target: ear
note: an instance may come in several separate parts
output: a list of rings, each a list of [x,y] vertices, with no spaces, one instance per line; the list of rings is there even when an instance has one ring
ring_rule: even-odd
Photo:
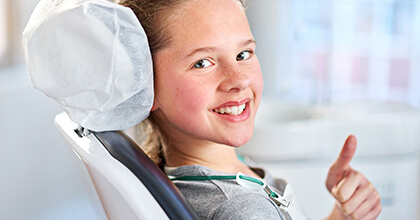
[[[158,109],[158,105],[156,104],[156,100],[155,98],[152,106],[151,111],[152,112]]]

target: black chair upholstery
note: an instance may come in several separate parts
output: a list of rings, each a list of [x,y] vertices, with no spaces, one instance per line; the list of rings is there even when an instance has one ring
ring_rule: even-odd
[[[141,149],[133,140],[121,131],[109,131],[105,132],[92,132],[105,147],[112,157],[119,161],[125,166],[138,178],[154,197],[170,219],[184,219],[188,220],[199,219],[198,215],[195,212],[190,205],[175,186],[160,169]]]

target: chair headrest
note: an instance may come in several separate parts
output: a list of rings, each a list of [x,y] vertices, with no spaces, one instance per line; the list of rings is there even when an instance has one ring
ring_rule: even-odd
[[[40,90],[50,97],[56,100],[73,121],[86,128],[95,131],[118,130],[126,129],[133,126],[148,117],[153,103],[153,65],[146,35],[140,23],[133,12],[129,8],[103,0],[41,0],[35,9],[23,33],[23,45],[31,81],[35,88]]]

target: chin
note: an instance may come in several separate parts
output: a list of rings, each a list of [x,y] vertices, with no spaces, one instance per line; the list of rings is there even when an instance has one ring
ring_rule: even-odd
[[[235,148],[240,147],[244,145],[251,139],[252,135],[252,132],[250,135],[244,136],[243,134],[239,136],[232,138],[229,139],[225,144]]]

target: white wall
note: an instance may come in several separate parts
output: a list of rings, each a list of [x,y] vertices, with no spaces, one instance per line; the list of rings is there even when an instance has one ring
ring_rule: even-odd
[[[0,210],[0,219],[14,220],[41,219],[100,219],[101,215],[92,211],[98,209],[98,203],[92,195],[93,187],[87,181],[83,163],[76,157],[55,128],[54,121],[55,115],[61,111],[57,104],[31,86],[26,71],[26,67],[22,65],[6,69],[0,69]]]
[[[386,105],[409,105],[420,109],[420,14],[420,0],[345,0],[341,1],[327,0],[247,0],[247,12],[251,28],[257,43],[256,52],[260,61],[265,83],[263,99],[258,114],[254,136],[248,144],[240,148],[239,152],[249,156],[261,165],[266,165],[275,176],[285,178],[291,183],[302,206],[310,217],[319,219],[328,212],[333,201],[325,189],[324,182],[327,171],[342,145],[347,134],[356,134],[360,142],[353,164],[375,184],[383,199],[383,211],[379,219],[418,219],[419,201],[419,160],[420,144],[418,136],[420,129],[420,123],[409,117],[398,127],[395,123],[409,114],[391,115],[375,121],[374,118],[380,117],[380,111],[387,111]],[[339,126],[325,132],[325,136],[319,135],[323,126],[329,126],[331,121]],[[267,102],[274,103],[281,101],[278,109],[270,105],[266,109],[271,110],[273,114],[267,114],[263,107]],[[359,115],[348,112],[353,111],[373,113],[359,122]],[[372,105],[364,109],[357,105],[358,100]],[[337,112],[330,110],[343,105],[348,105]],[[386,130],[388,132],[377,136],[373,133]],[[375,108],[376,103],[386,103],[383,107]],[[265,123],[261,123],[259,116],[267,119]],[[335,117],[334,112],[341,114],[343,118]],[[412,143],[411,147],[404,143],[408,140]],[[389,154],[385,158],[377,156],[381,154]],[[342,142],[328,141],[341,138]],[[325,117],[333,120],[319,120]],[[343,133],[339,135],[339,129],[343,129]],[[311,113],[309,109],[318,109]],[[413,133],[410,139],[405,137]],[[416,129],[409,129],[412,124]],[[388,123],[388,127],[381,124]]]
[[[327,0],[247,0],[248,7],[247,12],[252,31],[257,42],[257,47],[256,51],[260,61],[265,83],[264,96],[304,104],[315,104],[320,105],[341,103],[356,100],[368,100],[402,102],[420,107],[420,32],[420,0],[388,0],[384,1],[368,0],[345,0],[341,1]]]

